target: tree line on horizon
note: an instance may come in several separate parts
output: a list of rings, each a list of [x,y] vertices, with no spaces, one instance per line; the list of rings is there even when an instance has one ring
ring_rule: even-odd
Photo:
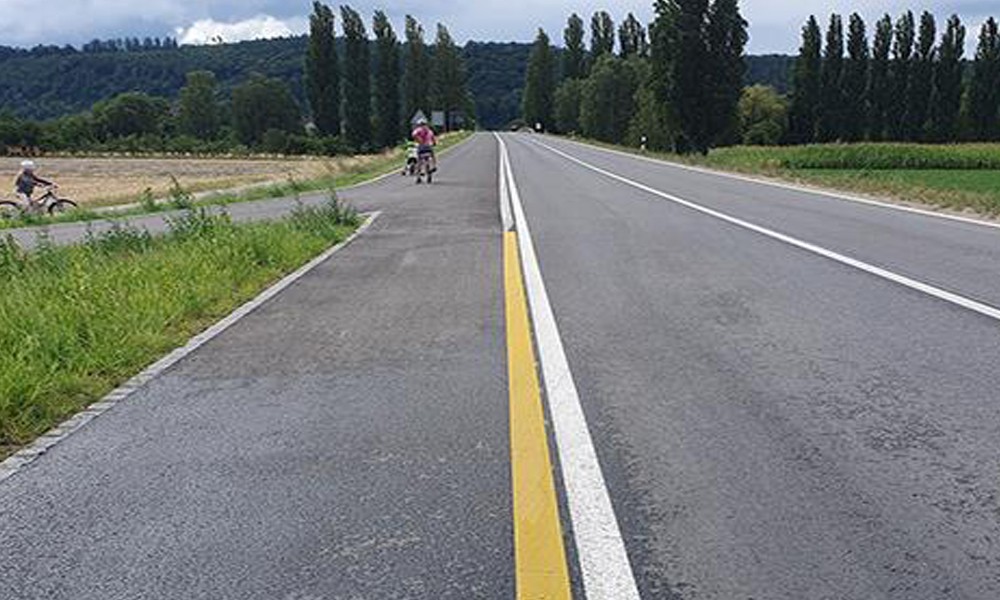
[[[523,111],[524,123],[557,132],[579,134],[604,141],[681,152],[705,152],[709,147],[737,144],[796,144],[869,141],[957,142],[962,141],[1000,141],[1000,37],[996,20],[990,17],[981,27],[976,55],[969,61],[964,57],[966,29],[957,15],[950,16],[939,37],[935,17],[927,11],[918,20],[908,11],[894,21],[886,14],[877,23],[870,43],[865,22],[857,13],[848,17],[846,33],[842,17],[832,14],[825,39],[814,16],[804,26],[802,46],[791,67],[788,95],[766,85],[744,85],[746,26],[735,0],[657,0],[655,21],[645,28],[630,13],[618,28],[607,12],[594,13],[590,23],[590,46],[586,47],[584,21],[575,13],[568,19],[562,51],[552,47],[546,32],[540,30],[527,66]]]
[[[474,127],[474,103],[468,91],[466,67],[461,53],[445,25],[438,23],[434,46],[427,47],[423,26],[411,15],[406,16],[405,43],[401,44],[384,11],[375,11],[373,22],[374,46],[370,45],[363,21],[356,11],[346,6],[340,9],[344,41],[344,57],[340,59],[336,39],[334,10],[318,1],[313,3],[305,75],[306,94],[317,133],[324,137],[343,138],[352,148],[367,149],[391,147],[407,137],[411,119],[419,110],[430,118],[435,110],[444,114],[445,128]],[[369,53],[374,47],[374,59]]]
[[[848,17],[846,43],[843,19],[839,14],[831,14],[825,40],[815,16],[809,18],[802,31],[802,45],[794,67],[786,143],[881,141],[942,142],[973,141],[1000,141],[1000,36],[995,18],[988,18],[981,28],[976,53],[968,67],[965,58],[966,28],[957,14],[949,17],[939,38],[935,16],[925,10],[917,23],[913,11],[906,11],[894,21],[888,13],[876,22],[870,42],[865,21],[856,13]]]
[[[644,145],[651,149],[706,153],[712,147],[732,143],[739,138],[737,111],[746,72],[744,51],[748,40],[747,25],[735,0],[656,0],[654,20],[647,28],[630,12],[618,27],[609,13],[600,10],[591,17],[589,48],[583,19],[577,14],[570,15],[565,30],[560,69],[547,33],[540,29],[527,68],[523,106],[525,124],[562,133],[577,133],[603,141]]]
[[[439,23],[433,46],[426,45],[422,25],[410,15],[406,19],[406,42],[400,43],[385,12],[375,11],[372,22],[373,41],[360,14],[347,5],[339,7],[343,36],[337,37],[333,8],[314,1],[309,38],[299,59],[306,101],[298,102],[288,79],[251,73],[229,90],[221,90],[215,70],[190,70],[176,100],[140,92],[124,92],[97,102],[89,110],[45,121],[24,120],[8,111],[0,112],[0,151],[72,151],[230,153],[342,154],[374,151],[396,145],[406,136],[411,115],[419,109],[430,116],[432,110],[445,110],[451,124],[475,125],[473,102],[469,94],[464,59],[445,26]],[[118,52],[129,52],[124,44]]]

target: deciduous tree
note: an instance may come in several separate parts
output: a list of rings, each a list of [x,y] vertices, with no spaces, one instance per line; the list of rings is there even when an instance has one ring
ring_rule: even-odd
[[[618,35],[620,47],[620,55],[624,58],[635,56],[644,57],[648,55],[648,44],[645,27],[638,20],[633,13],[629,13],[619,29]]]
[[[791,99],[789,140],[793,143],[809,143],[815,140],[820,101],[822,53],[822,34],[815,16],[811,16],[802,30],[802,43],[793,73],[793,89]]]
[[[906,138],[906,124],[905,101],[908,95],[911,82],[912,60],[915,38],[915,22],[913,13],[908,11],[901,16],[896,22],[890,67],[891,93],[899,108],[895,110],[889,110],[888,115],[890,136],[894,140],[901,140]]]
[[[840,139],[843,133],[844,98],[842,85],[844,44],[842,20],[839,14],[831,15],[824,48],[821,72],[819,115],[817,130],[819,142],[831,142]]]
[[[392,147],[401,139],[401,127],[400,68],[399,45],[397,37],[387,16],[382,10],[374,13],[373,27],[376,43],[374,104],[375,108],[375,140],[379,147]]]
[[[585,33],[583,20],[575,13],[569,17],[564,33],[564,39],[565,49],[563,53],[563,77],[567,79],[579,79],[585,77],[587,73],[587,58],[584,37]]]
[[[341,119],[340,115],[341,103],[340,68],[335,39],[335,18],[332,8],[320,2],[314,2],[312,14],[310,18],[310,31],[305,70],[305,86],[314,125],[322,135],[340,135]]]
[[[841,86],[844,103],[843,110],[843,140],[854,142],[859,141],[864,137],[867,127],[866,92],[869,68],[869,50],[865,23],[860,15],[854,12],[849,19],[847,49],[847,59],[844,65]]]
[[[925,11],[921,17],[918,38],[912,60],[910,81],[906,96],[905,135],[907,140],[921,140],[926,138],[928,126],[929,105],[932,92],[934,67],[936,56],[936,24],[933,15]]]
[[[540,125],[546,130],[553,127],[553,106],[555,90],[555,65],[549,37],[543,29],[539,29],[528,63],[523,102],[523,115],[526,122],[531,126]]]
[[[991,17],[982,25],[968,93],[968,116],[973,138],[980,140],[997,140],[1000,129],[1000,79],[1000,36],[996,19]]]
[[[214,73],[207,71],[196,71],[187,74],[185,87],[181,89],[178,105],[178,128],[181,133],[203,140],[212,140],[218,135],[220,126],[220,110],[217,97],[217,82]]]
[[[604,54],[609,54],[614,52],[615,40],[615,27],[614,22],[610,14],[605,11],[599,11],[593,15],[591,22],[591,58],[595,63],[598,58]]]
[[[966,29],[957,15],[952,15],[949,19],[941,39],[934,68],[934,76],[932,98],[930,106],[930,136],[933,141],[953,141],[958,139],[958,128],[963,90],[963,68],[962,61],[964,53]]]
[[[876,141],[884,140],[889,136],[890,113],[893,109],[894,103],[892,83],[890,73],[890,59],[893,36],[893,24],[891,18],[887,13],[877,22],[874,35],[867,95],[869,110],[868,122],[869,138]]]
[[[362,149],[372,143],[371,110],[372,99],[371,90],[371,71],[369,41],[364,23],[360,15],[348,6],[341,6],[341,17],[345,41],[343,92],[344,100],[343,110],[344,120],[344,132],[347,143],[356,149]]]
[[[411,16],[407,15],[405,29],[406,41],[404,79],[405,111],[404,118],[407,126],[410,120],[418,111],[422,111],[426,114],[431,110],[430,103],[431,59],[424,37],[424,28]]]

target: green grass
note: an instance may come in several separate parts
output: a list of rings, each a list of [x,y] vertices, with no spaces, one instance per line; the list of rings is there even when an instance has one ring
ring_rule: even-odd
[[[77,246],[59,247],[43,244],[36,252],[23,252],[10,237],[0,244],[0,398],[0,458],[90,404],[255,295],[271,283],[344,238],[358,226],[358,217],[334,200],[320,208],[300,208],[284,221],[235,226],[226,216],[212,216],[200,209],[172,220],[169,233],[156,237],[123,225]]]
[[[210,194],[198,200],[179,186],[175,186],[169,202],[154,203],[142,198],[135,198],[136,206],[110,213],[83,208],[52,217],[33,215],[0,221],[0,230],[51,224],[103,220],[119,220],[135,216],[165,212],[195,206],[215,206],[269,199],[293,197],[298,195],[357,185],[400,169],[406,151],[400,148],[379,160],[346,172],[303,181],[290,180],[284,183],[255,187],[235,193],[225,191]],[[471,137],[471,132],[457,132],[442,136],[439,151],[444,151],[461,143]]]
[[[990,217],[1000,216],[1000,144],[929,145],[889,143],[878,144],[864,143],[860,144],[837,144],[790,147],[733,147],[714,150],[707,156],[681,156],[663,153],[657,156],[671,161],[723,170],[771,177],[798,183],[869,195],[896,201],[924,204],[941,209],[973,213]]]
[[[763,168],[785,170],[816,169],[885,170],[1000,170],[1000,144],[929,145],[889,143],[861,143],[857,144],[835,144],[786,147],[734,147],[715,150],[705,159],[692,159],[718,166]]]

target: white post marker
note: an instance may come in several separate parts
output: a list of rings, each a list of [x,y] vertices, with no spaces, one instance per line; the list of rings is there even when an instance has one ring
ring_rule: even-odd
[[[555,440],[565,487],[573,533],[583,579],[583,586],[587,600],[640,600],[639,593],[607,487],[547,294],[506,145],[501,136],[497,135],[506,166],[507,187],[513,211],[528,299],[546,394],[555,433]]]

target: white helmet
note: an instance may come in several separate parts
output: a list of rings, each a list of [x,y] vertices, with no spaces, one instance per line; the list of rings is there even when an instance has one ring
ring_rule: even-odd
[[[33,171],[36,166],[33,160],[26,160],[21,163],[21,168],[26,171]]]
[[[417,119],[416,124],[419,126],[427,125],[428,123],[427,119],[423,117]]]

